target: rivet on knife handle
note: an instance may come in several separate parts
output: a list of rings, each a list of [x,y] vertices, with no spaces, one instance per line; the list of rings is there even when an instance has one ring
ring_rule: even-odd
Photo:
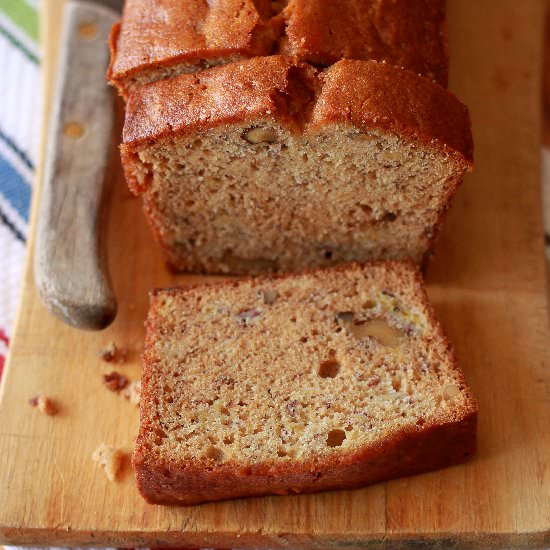
[[[108,270],[101,217],[102,201],[106,192],[107,171],[114,119],[114,104],[111,92],[104,79],[109,57],[107,39],[111,26],[117,19],[116,13],[106,8],[78,1],[69,1],[66,9],[56,88],[52,107],[44,177],[41,187],[35,254],[35,279],[40,295],[50,311],[72,326],[87,329],[103,329],[115,318],[116,302]]]

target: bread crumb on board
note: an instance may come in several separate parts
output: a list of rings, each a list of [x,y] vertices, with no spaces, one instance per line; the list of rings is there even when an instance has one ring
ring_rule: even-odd
[[[42,413],[51,416],[58,414],[58,408],[53,400],[43,395],[37,395],[29,400],[29,404],[33,407],[38,409]]]
[[[106,387],[111,391],[119,393],[122,390],[127,386],[129,381],[127,377],[123,375],[116,371],[111,372],[103,375],[103,382]]]
[[[127,357],[128,351],[126,348],[118,347],[114,341],[110,341],[107,346],[103,348],[99,351],[98,355],[100,359],[106,362],[115,362],[121,364],[125,363]]]
[[[134,405],[138,408],[140,404],[141,392],[141,381],[136,381],[134,382],[130,382],[123,391],[122,395],[127,399]]]
[[[103,443],[92,453],[92,460],[97,463],[100,467],[104,469],[106,477],[111,481],[116,481],[116,478],[121,468],[122,464],[123,454],[121,450]]]

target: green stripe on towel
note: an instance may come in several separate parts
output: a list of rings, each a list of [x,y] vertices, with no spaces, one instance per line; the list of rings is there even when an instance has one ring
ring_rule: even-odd
[[[0,12],[4,13],[11,21],[28,35],[33,41],[38,42],[38,14],[35,8],[24,0],[0,0]]]
[[[0,35],[4,36],[12,45],[20,50],[28,59],[34,63],[38,63],[38,59],[36,55],[32,52],[5,28],[0,24]]]

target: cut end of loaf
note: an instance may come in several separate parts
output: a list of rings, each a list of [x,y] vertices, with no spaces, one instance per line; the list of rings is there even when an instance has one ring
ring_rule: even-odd
[[[151,502],[191,503],[258,494],[283,494],[360,486],[389,478],[437,468],[467,459],[474,450],[477,408],[448,343],[427,304],[417,271],[408,264],[389,262],[361,267],[357,265],[293,276],[226,283],[189,289],[158,291],[152,297],[147,329],[139,435],[133,461],[141,493]]]
[[[335,125],[316,135],[303,137],[282,126],[266,120],[183,137],[141,153],[134,172],[143,188],[146,214],[176,270],[230,273],[259,273],[263,271],[291,271],[357,260],[410,258],[418,263],[434,241],[441,217],[460,180],[462,170],[444,155],[416,147],[400,138],[380,132],[362,132],[353,127]]]
[[[472,149],[469,117],[466,108],[447,91],[412,73],[373,62],[339,62],[321,75],[311,68],[274,55],[204,72],[198,77],[182,77],[144,87],[128,104],[122,161],[132,190],[144,194],[145,212],[172,265],[176,270],[196,272],[241,273],[292,271],[355,260],[363,262],[375,259],[411,259],[419,263],[432,247],[446,210],[466,169],[470,166]]]

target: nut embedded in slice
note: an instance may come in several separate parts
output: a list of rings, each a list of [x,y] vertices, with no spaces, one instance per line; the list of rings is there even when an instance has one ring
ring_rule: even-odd
[[[461,392],[460,387],[454,384],[451,384],[446,386],[443,390],[442,394],[444,399],[448,400],[452,400],[460,395]]]
[[[263,299],[264,304],[269,305],[273,305],[278,297],[278,293],[275,290],[267,288],[265,289],[260,289],[259,294]]]
[[[251,144],[266,143],[275,143],[277,140],[277,133],[275,129],[271,128],[262,128],[258,127],[250,130],[243,135],[244,139]]]
[[[349,329],[355,337],[361,340],[370,337],[374,338],[382,345],[388,347],[395,347],[399,346],[403,333],[389,325],[388,322],[382,319],[371,319],[366,321],[351,323],[348,325]]]

